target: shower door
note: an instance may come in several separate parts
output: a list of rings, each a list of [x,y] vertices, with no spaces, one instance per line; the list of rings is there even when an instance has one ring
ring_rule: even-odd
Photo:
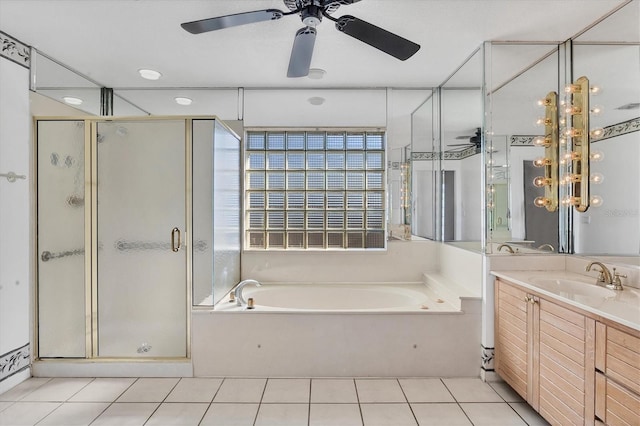
[[[186,210],[187,200],[185,120],[114,121],[96,122],[94,168],[97,185],[94,209],[96,228],[93,248],[95,255],[94,290],[94,357],[187,357],[187,289]]]

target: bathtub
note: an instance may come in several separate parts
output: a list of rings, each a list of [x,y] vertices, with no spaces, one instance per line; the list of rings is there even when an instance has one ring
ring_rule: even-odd
[[[254,298],[256,309],[244,310],[225,298],[212,308],[195,308],[192,312],[192,358],[195,377],[423,377],[435,376],[460,377],[479,376],[482,363],[480,338],[481,330],[481,298],[466,298],[461,305],[438,295],[425,283],[335,284],[296,284],[266,283],[259,287],[248,285],[243,290],[244,299]]]
[[[248,284],[243,290],[244,299],[254,298],[255,311],[273,312],[278,311],[353,312],[423,312],[427,310],[438,312],[455,312],[460,310],[442,298],[433,296],[425,285],[420,283],[366,284],[280,284],[268,283],[258,287]],[[232,311],[243,310],[225,296],[214,308],[215,310]]]

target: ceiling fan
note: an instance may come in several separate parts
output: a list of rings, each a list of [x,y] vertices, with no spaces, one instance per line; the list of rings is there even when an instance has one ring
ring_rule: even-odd
[[[468,140],[468,142],[460,144],[449,144],[448,147],[464,147],[459,149],[465,149],[470,147],[474,147],[477,149],[481,148],[482,137],[481,139],[482,133],[481,128],[475,128],[475,134],[471,135],[458,136],[454,139],[459,140]]]
[[[277,20],[285,16],[298,14],[305,26],[296,32],[287,73],[287,77],[303,77],[308,75],[316,37],[316,28],[321,22],[323,17],[335,22],[336,29],[392,56],[403,61],[411,57],[420,49],[420,45],[353,16],[345,15],[338,18],[331,16],[341,5],[349,5],[361,0],[283,0],[289,11],[285,12],[277,9],[269,9],[246,12],[210,18],[181,24],[182,28],[193,34],[197,34],[241,25],[273,20]]]

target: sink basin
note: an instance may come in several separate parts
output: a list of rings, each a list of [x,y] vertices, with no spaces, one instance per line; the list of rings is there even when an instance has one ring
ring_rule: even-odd
[[[568,279],[559,279],[532,277],[530,280],[531,283],[543,289],[563,297],[583,303],[592,304],[597,304],[605,300],[616,296],[616,292],[607,288],[598,286],[581,281]]]

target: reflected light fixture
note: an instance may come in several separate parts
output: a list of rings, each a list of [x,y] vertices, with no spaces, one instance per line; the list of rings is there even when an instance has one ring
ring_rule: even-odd
[[[81,105],[83,102],[83,100],[76,97],[66,96],[62,98],[65,103],[76,106]]]
[[[567,155],[569,194],[562,202],[573,206],[579,212],[585,212],[589,208],[590,198],[589,194],[590,186],[589,172],[590,160],[590,150],[589,101],[590,88],[588,78],[583,76],[577,79],[574,84],[567,86],[565,90],[568,97],[567,107],[565,111],[571,122],[571,126],[564,134],[571,139],[571,150]]]
[[[178,105],[187,106],[192,104],[192,99],[185,97],[175,97],[174,99],[175,101]]]
[[[545,107],[545,118],[538,121],[545,126],[545,135],[534,139],[534,145],[544,147],[545,151],[544,157],[536,158],[533,163],[536,167],[544,168],[544,176],[539,176],[534,179],[533,184],[537,187],[544,188],[544,196],[537,197],[534,201],[534,205],[538,207],[545,207],[549,212],[557,211],[558,203],[559,147],[558,108],[558,96],[556,92],[549,92],[545,98],[543,104]]]
[[[163,75],[159,72],[154,70],[148,69],[139,69],[138,71],[141,77],[146,79],[149,80],[157,80]]]

